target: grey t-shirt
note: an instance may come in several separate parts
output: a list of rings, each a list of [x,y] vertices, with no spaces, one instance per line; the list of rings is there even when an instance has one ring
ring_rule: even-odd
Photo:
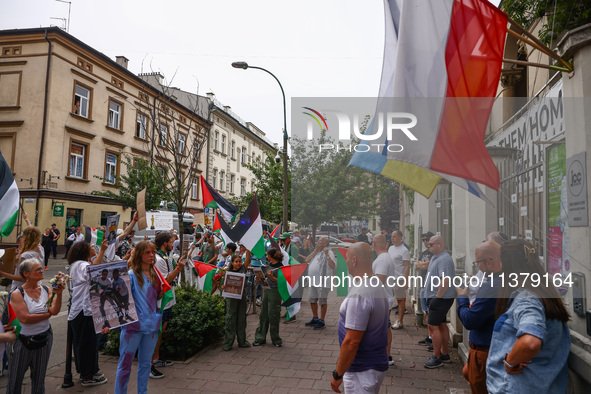
[[[445,250],[437,255],[431,258],[427,273],[425,280],[424,297],[428,299],[435,297],[444,277],[449,279],[451,281],[455,275],[455,267],[451,257]],[[450,282],[450,286],[443,295],[443,298],[454,298],[456,294],[455,288]],[[438,277],[442,280],[440,281],[434,278]]]

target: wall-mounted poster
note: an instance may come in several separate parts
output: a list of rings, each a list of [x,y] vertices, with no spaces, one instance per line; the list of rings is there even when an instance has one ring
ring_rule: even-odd
[[[113,328],[123,326],[134,322],[138,320],[134,302],[131,292],[127,264],[126,260],[125,261],[94,265],[88,266],[89,274],[91,280],[90,293],[91,305],[95,330],[98,334],[105,327]]]
[[[566,147],[565,144],[557,144],[548,148],[547,153],[547,216],[548,220],[547,225],[548,232],[547,237],[548,241],[547,246],[547,269],[548,273],[553,274],[559,273],[565,276],[570,272],[569,246],[567,205]]]

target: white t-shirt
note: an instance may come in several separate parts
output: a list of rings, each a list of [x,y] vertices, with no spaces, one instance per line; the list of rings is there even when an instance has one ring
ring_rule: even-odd
[[[85,239],[85,235],[83,234],[76,235],[76,233],[72,233],[68,238],[68,240],[73,242],[73,244],[84,241]]]
[[[73,320],[82,310],[83,312],[84,316],[92,316],[92,312],[90,298],[90,278],[87,267],[91,264],[89,262],[80,260],[73,263],[70,269],[70,273],[72,285],[72,302],[69,313],[68,318],[69,321]]]
[[[399,246],[392,245],[388,250],[388,253],[392,259],[394,264],[394,276],[396,277],[400,276],[404,276],[404,272],[405,268],[404,261],[410,261],[410,254],[407,248],[402,244]]]
[[[329,265],[327,257],[324,251],[321,251],[314,256],[309,265],[308,270],[308,276],[313,279],[312,283],[316,284],[321,283],[330,283],[330,281],[325,282],[324,277],[331,276],[333,275],[333,269]],[[329,249],[328,254],[328,258],[330,258],[335,265],[337,260],[332,250]]]
[[[386,252],[383,253],[379,254],[372,264],[372,270],[375,275],[385,275],[387,279],[389,277],[394,277],[394,265],[390,255]],[[392,290],[390,289],[394,286],[387,286],[388,282],[384,283],[387,292],[390,300],[390,307],[392,307],[394,299]],[[392,285],[396,282],[390,278],[390,284]]]

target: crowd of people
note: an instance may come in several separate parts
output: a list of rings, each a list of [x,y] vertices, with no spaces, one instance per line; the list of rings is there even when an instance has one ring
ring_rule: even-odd
[[[426,231],[421,238],[425,250],[415,263],[415,273],[424,280],[419,299],[427,320],[428,335],[417,344],[427,346],[431,354],[424,364],[427,369],[438,368],[451,361],[447,315],[456,300],[458,318],[470,333],[469,352],[463,373],[474,393],[521,391],[525,387],[534,387],[541,392],[564,392],[567,384],[567,361],[570,338],[567,323],[570,317],[557,290],[549,283],[534,282],[531,275],[527,280],[493,285],[494,281],[514,273],[545,275],[535,249],[525,240],[509,240],[503,233],[492,233],[475,250],[478,285],[454,286],[455,265],[441,236]],[[67,316],[72,331],[75,366],[84,387],[103,384],[108,381],[99,367],[98,342],[92,315],[89,266],[124,259],[128,263],[129,287],[122,288],[118,272],[101,286],[116,291],[119,311],[133,298],[139,321],[121,327],[119,361],[115,378],[115,393],[126,393],[134,355],[138,357],[137,382],[138,392],[146,394],[149,378],[161,378],[165,375],[157,369],[174,363],[160,358],[159,345],[175,306],[174,289],[185,266],[185,257],[179,257],[180,241],[173,231],[158,232],[153,242],[146,239],[133,246],[132,231],[137,219],[136,215],[124,230],[120,230],[114,242],[94,246],[86,242],[78,227],[68,237],[69,243],[66,257],[70,267],[72,304]],[[331,382],[332,389],[338,392],[342,384],[347,392],[378,392],[387,370],[394,362],[391,354],[393,330],[405,330],[404,318],[411,265],[410,253],[399,230],[372,235],[364,228],[355,244],[348,248],[346,259],[348,273],[351,277],[376,276],[380,286],[349,286],[348,296],[340,305],[338,327],[340,354]],[[216,234],[208,230],[195,233],[186,258],[214,265],[218,271],[212,292],[225,289],[224,276],[228,273],[245,273],[255,267],[264,268],[256,296],[260,308],[259,321],[252,344],[246,339],[246,285],[239,299],[226,298],[226,323],[222,351],[230,351],[236,340],[240,348],[265,345],[269,334],[272,346],[283,347],[280,331],[282,301],[277,284],[278,270],[285,265],[303,262],[308,264],[307,274],[312,278],[328,277],[335,274],[337,260],[327,237],[321,236],[315,243],[307,232],[282,233],[277,240],[264,231],[266,253],[261,260],[239,243],[224,244]],[[14,273],[0,271],[0,275],[12,280],[10,302],[22,326],[18,339],[4,317],[5,334],[0,334],[0,341],[11,343],[7,351],[12,352],[8,368],[8,393],[20,393],[26,371],[30,369],[33,392],[42,392],[53,338],[49,318],[60,311],[64,286],[46,286],[41,283],[56,233],[49,227],[44,234],[36,227],[29,225],[18,239],[18,252]],[[326,327],[329,287],[326,281],[312,279],[307,295],[313,318],[304,325],[319,331]],[[173,297],[164,306],[161,302],[164,288],[158,273],[172,287]],[[110,324],[104,324],[101,334],[110,333]],[[285,322],[296,321],[294,316]]]

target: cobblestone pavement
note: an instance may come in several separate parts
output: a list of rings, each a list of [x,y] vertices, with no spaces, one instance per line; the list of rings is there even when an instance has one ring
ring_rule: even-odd
[[[149,379],[149,392],[184,393],[194,392],[209,393],[331,393],[330,380],[339,352],[337,331],[338,309],[342,301],[332,293],[330,297],[325,329],[317,331],[303,324],[312,318],[309,304],[304,302],[295,322],[289,324],[281,323],[280,334],[283,340],[283,348],[278,348],[268,345],[244,349],[238,348],[236,344],[230,352],[222,352],[220,343],[209,347],[185,362],[175,362],[173,366],[158,369],[166,375],[161,379]],[[470,393],[469,387],[461,373],[462,366],[457,357],[457,349],[451,350],[452,362],[438,369],[428,370],[423,367],[429,355],[424,346],[420,346],[416,343],[426,336],[426,328],[415,325],[415,317],[410,311],[405,317],[405,329],[393,332],[392,354],[397,365],[389,368],[380,393],[412,393],[429,392],[452,393]],[[75,386],[69,389],[61,389],[65,366],[63,362],[49,368],[46,380],[46,392],[51,393],[80,392],[99,393],[113,393],[118,357],[100,355],[100,367],[110,382],[100,386],[83,388],[75,375]],[[252,343],[259,316],[251,313],[248,317],[247,338]],[[134,362],[129,388],[130,393],[136,392],[136,362]],[[54,343],[53,351],[61,351],[66,343]],[[30,392],[30,385],[28,381],[23,392]],[[6,385],[6,377],[1,377],[2,383]]]

